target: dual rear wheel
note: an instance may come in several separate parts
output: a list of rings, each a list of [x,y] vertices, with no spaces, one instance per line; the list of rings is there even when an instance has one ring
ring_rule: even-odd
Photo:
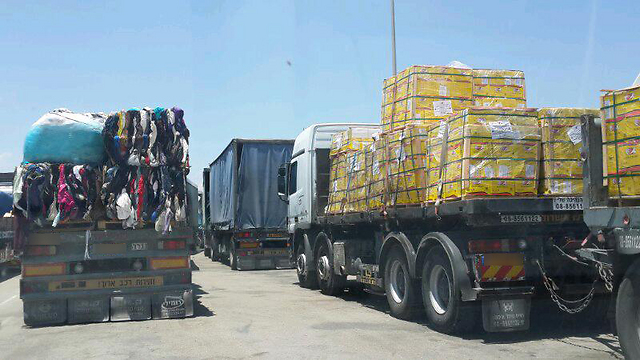
[[[443,249],[439,247],[432,248],[427,255],[421,270],[421,281],[411,280],[408,263],[405,255],[401,248],[395,247],[389,254],[386,261],[384,275],[385,291],[392,316],[407,320],[413,318],[423,306],[429,323],[435,329],[441,332],[448,333],[464,332],[472,328],[477,316],[474,303],[462,303],[460,291],[454,281],[452,269],[449,259]]]

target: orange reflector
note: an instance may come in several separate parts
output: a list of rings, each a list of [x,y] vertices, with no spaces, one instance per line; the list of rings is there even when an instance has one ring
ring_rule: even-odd
[[[66,267],[65,263],[57,263],[53,264],[31,265],[23,265],[22,272],[22,277],[38,276],[61,275],[65,274]]]
[[[150,262],[151,269],[157,270],[162,269],[172,269],[189,268],[189,262],[188,257],[165,257],[163,258],[152,258]]]
[[[259,247],[259,243],[257,242],[239,242],[240,248],[255,248]]]

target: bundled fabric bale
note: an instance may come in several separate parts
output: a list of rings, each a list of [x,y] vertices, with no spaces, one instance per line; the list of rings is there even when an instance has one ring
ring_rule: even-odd
[[[167,232],[171,230],[171,221],[186,221],[186,179],[184,169],[177,167],[160,166],[156,167],[136,167],[124,165],[117,165],[105,170],[104,176],[105,180],[101,190],[100,196],[106,210],[106,214],[109,219],[122,221],[123,228],[134,228],[143,226],[148,222],[153,222],[157,231]]]
[[[638,149],[640,145],[640,86],[613,91],[606,91],[601,98],[601,115],[603,122],[603,152],[605,175],[605,179],[608,183],[609,195],[616,198],[633,197],[640,196],[640,153]]]
[[[471,69],[445,66],[411,66],[395,76],[384,81],[382,112],[382,124],[384,133],[403,127],[407,123],[412,121],[435,122],[445,118],[453,113],[473,105],[472,96],[472,76]]]
[[[442,199],[452,199],[479,196],[537,196],[538,174],[539,170],[540,132],[536,109],[503,109],[471,108],[453,116],[447,120],[448,130],[446,148],[447,153],[442,175],[443,187]]]
[[[472,71],[473,83],[473,94],[474,106],[479,107],[495,107],[518,108],[526,108],[526,97],[524,72],[517,70],[503,70],[481,69],[475,69]]]
[[[330,150],[330,185],[328,203],[326,208],[326,212],[331,214],[342,213],[346,211],[354,211],[347,208],[347,192],[351,173],[357,172],[358,178],[351,183],[352,188],[361,183],[363,186],[358,188],[360,194],[364,188],[365,195],[359,201],[361,207],[366,201],[366,190],[364,182],[366,176],[364,162],[364,150],[373,140],[373,136],[377,133],[378,129],[374,127],[351,127],[344,131],[333,135]],[[360,153],[363,155],[353,157],[354,153]]]
[[[114,164],[134,166],[148,166],[152,167],[165,166],[177,166],[188,168],[189,164],[188,149],[189,132],[184,121],[184,111],[176,107],[169,109],[158,107],[154,109],[148,108],[139,109],[135,108],[110,114],[106,121],[103,132],[104,144],[107,153]]]
[[[23,155],[24,162],[35,163],[59,163],[99,165],[106,159],[101,132],[102,133],[106,117],[104,114],[81,114],[72,112],[66,109],[56,109],[44,115],[32,125],[25,139]]]
[[[88,165],[82,165],[64,164],[52,165],[45,163],[26,163],[17,168],[14,180],[14,207],[27,219],[42,227],[45,220],[51,220],[53,227],[71,220],[90,220],[90,215],[97,199],[100,172],[95,167]]]
[[[599,112],[594,109],[568,108],[543,108],[538,110],[542,134],[542,160],[541,193],[545,195],[581,195],[583,190],[583,182],[582,163],[580,151],[582,145],[580,116],[585,115],[592,115],[599,118]]]

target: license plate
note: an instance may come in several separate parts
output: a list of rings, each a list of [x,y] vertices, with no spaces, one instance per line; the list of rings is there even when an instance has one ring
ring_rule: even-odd
[[[525,298],[519,299],[482,300],[483,323],[484,329],[489,332],[517,331],[529,329],[530,307],[530,299]]]
[[[54,281],[49,283],[49,291],[70,291],[85,290],[108,289],[131,288],[148,287],[163,286],[163,276],[157,276],[155,277],[143,277],[123,278],[101,279],[74,280],[66,281]]]
[[[558,197],[553,199],[553,211],[579,211],[583,210],[583,197]]]
[[[502,265],[511,266],[519,265],[523,265],[524,261],[524,256],[520,253],[501,253],[497,254],[482,254],[482,264],[486,266]]]
[[[273,250],[266,249],[265,251],[264,249],[263,255],[269,255],[273,256],[280,255],[287,255],[288,253],[289,252],[285,249],[281,249]]]
[[[502,215],[501,214],[500,219],[502,223],[538,223],[542,222],[542,216],[540,215]]]

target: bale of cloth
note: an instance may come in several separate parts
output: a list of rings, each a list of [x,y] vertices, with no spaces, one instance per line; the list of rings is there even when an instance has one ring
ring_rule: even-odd
[[[41,227],[50,225],[56,227],[60,224],[74,220],[83,220],[90,221],[96,217],[95,212],[101,180],[100,168],[89,165],[57,164],[40,163],[24,163],[16,169],[13,182],[14,232],[14,249],[19,250],[23,248],[28,228],[32,224]]]
[[[107,218],[122,221],[123,228],[134,228],[143,226],[152,221],[156,230],[160,232],[166,233],[171,231],[171,222],[176,221],[181,222],[186,220],[186,176],[183,168],[169,166],[147,167],[123,165],[116,165],[104,170],[104,181],[100,194],[101,201],[104,204]]]
[[[188,168],[189,164],[188,147],[189,132],[184,120],[184,111],[176,106],[170,109],[159,107],[153,109],[147,107],[140,109],[134,108],[113,113],[107,118],[103,131],[104,148],[113,164],[133,166],[148,166],[152,167],[165,166],[175,166]]]

